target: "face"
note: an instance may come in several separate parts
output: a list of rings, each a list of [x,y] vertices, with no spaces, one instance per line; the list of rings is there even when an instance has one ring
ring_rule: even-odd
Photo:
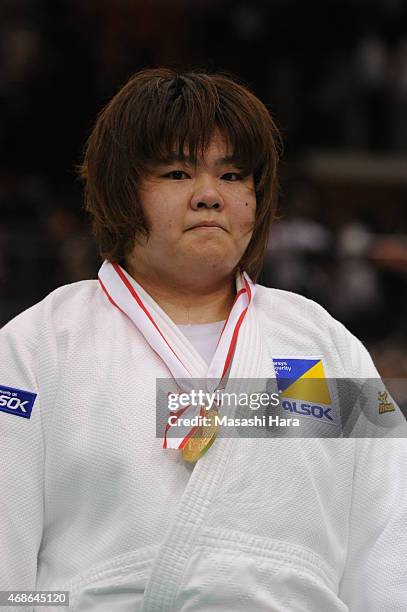
[[[155,166],[140,186],[139,197],[149,229],[149,237],[137,243],[130,258],[136,270],[144,274],[149,272],[173,278],[179,274],[184,280],[211,275],[220,277],[231,275],[248,246],[253,230],[256,206],[253,175],[245,176],[230,158],[227,145],[221,134],[216,132],[203,157],[197,160],[197,165],[193,166],[187,162],[174,160],[165,165]]]

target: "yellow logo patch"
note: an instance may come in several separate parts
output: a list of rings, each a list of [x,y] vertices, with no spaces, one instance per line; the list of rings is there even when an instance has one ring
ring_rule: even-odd
[[[395,407],[393,403],[389,402],[388,401],[388,393],[385,391],[381,392],[378,392],[378,398],[379,404],[378,408],[379,414],[382,414],[387,412],[391,412],[395,411]]]

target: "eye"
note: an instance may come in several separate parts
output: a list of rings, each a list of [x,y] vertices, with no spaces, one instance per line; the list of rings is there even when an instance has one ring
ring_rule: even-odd
[[[243,178],[241,174],[237,172],[229,172],[224,174],[223,174],[221,178],[224,180],[231,182],[239,181]]]
[[[165,178],[169,178],[176,181],[183,180],[187,178],[189,178],[189,176],[186,172],[179,170],[174,170],[165,174]]]

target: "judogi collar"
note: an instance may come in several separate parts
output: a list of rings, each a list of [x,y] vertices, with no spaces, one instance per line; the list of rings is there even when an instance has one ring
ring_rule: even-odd
[[[236,297],[224,326],[214,355],[209,367],[199,355],[185,355],[185,339],[173,322],[152,298],[119,264],[105,261],[99,270],[98,279],[101,286],[111,303],[133,322],[151,347],[164,362],[179,386],[185,391],[190,391],[194,385],[188,385],[188,378],[210,379],[210,391],[217,389],[229,370],[233,357],[240,329],[255,292],[255,286],[245,272],[236,274]],[[164,448],[182,449],[193,434],[196,427],[183,432],[181,439],[167,436],[169,426],[164,433]],[[190,417],[195,416],[189,405]],[[184,408],[177,413],[186,413]]]

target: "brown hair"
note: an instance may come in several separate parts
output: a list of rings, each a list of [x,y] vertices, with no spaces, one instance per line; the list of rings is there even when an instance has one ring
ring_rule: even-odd
[[[264,104],[244,86],[224,74],[208,74],[200,72],[177,73],[170,69],[146,69],[133,75],[102,111],[86,144],[83,164],[80,168],[81,177],[86,180],[85,195],[86,210],[92,215],[93,228],[103,258],[113,261],[121,260],[132,251],[137,234],[149,235],[141,207],[137,202],[137,189],[148,167],[177,153],[181,158],[186,152],[193,162],[204,152],[215,130],[219,129],[226,139],[239,166],[248,174],[253,173],[257,204],[254,229],[251,240],[239,265],[255,280],[260,271],[269,232],[276,208],[277,194],[278,131]]]

